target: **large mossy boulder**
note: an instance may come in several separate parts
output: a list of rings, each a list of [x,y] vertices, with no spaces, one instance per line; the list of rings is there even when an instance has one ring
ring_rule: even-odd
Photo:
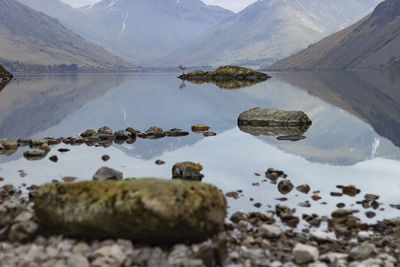
[[[178,243],[191,243],[203,241],[222,230],[226,213],[226,201],[221,192],[214,186],[197,182],[177,180],[141,179],[133,179],[122,181],[97,181],[74,183],[56,183],[43,185],[39,188],[35,197],[34,209],[40,221],[41,230],[43,234],[60,234],[73,237],[94,239],[117,238],[129,239],[139,243],[159,245],[170,245]]]
[[[221,67],[214,71],[206,71],[196,70],[187,74],[184,74],[178,77],[180,79],[189,81],[195,83],[211,82],[222,88],[227,89],[233,89],[240,88],[252,85],[256,83],[264,81],[269,79],[272,77],[267,74],[253,70],[248,68],[237,66],[228,65],[228,66]]]

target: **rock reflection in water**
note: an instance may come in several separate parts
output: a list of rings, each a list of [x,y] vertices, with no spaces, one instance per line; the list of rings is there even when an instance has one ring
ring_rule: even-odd
[[[212,83],[218,86],[219,88],[224,89],[238,89],[248,87],[262,82],[247,81],[235,80],[231,80],[207,81],[191,80],[187,80],[191,83],[196,84]]]
[[[242,125],[238,125],[239,129],[243,132],[256,136],[264,135],[265,136],[280,136],[276,139],[283,141],[283,140],[298,141],[304,139],[305,137],[303,136],[310,126],[311,125],[305,125],[297,127],[272,127],[264,126],[266,127],[258,126],[252,126],[248,125],[244,126]]]

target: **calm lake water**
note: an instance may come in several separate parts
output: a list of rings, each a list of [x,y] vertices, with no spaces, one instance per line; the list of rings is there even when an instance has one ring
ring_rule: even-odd
[[[368,222],[400,216],[400,211],[389,206],[400,202],[400,74],[371,72],[346,73],[272,73],[273,79],[252,86],[235,90],[223,90],[212,84],[184,84],[173,74],[166,74],[39,76],[19,76],[0,92],[0,138],[66,137],[106,125],[117,131],[129,126],[143,131],[152,126],[158,126],[164,129],[179,128],[190,132],[191,124],[202,123],[209,125],[218,135],[214,137],[205,137],[191,132],[187,137],[152,140],[139,139],[133,144],[114,145],[108,148],[99,147],[56,145],[47,156],[58,155],[58,163],[51,162],[48,158],[38,161],[28,161],[23,156],[24,147],[11,156],[0,155],[0,177],[6,178],[0,185],[11,183],[17,186],[46,183],[67,176],[76,176],[81,180],[90,179],[99,167],[108,166],[122,171],[125,177],[156,177],[170,179],[172,164],[186,160],[203,164],[204,182],[214,184],[225,192],[243,190],[240,199],[228,199],[230,211],[243,210],[268,211],[279,202],[297,209],[297,215],[316,213],[320,215],[329,215],[339,202],[346,203],[346,207],[360,210],[358,216]],[[240,113],[253,107],[276,108],[287,110],[303,110],[314,122],[305,134],[306,139],[295,142],[277,140],[277,136],[254,136],[241,131],[237,126],[237,119]],[[265,180],[264,173],[270,167],[283,170],[294,185],[309,184],[312,191],[320,191],[321,200],[315,201],[311,199],[312,192],[306,195],[294,190],[284,196],[277,191],[277,185]],[[366,193],[378,194],[380,206],[374,219],[370,220],[365,217],[366,209],[355,203],[364,199]],[[362,192],[355,197],[331,197],[330,192],[341,192],[335,186],[355,184]],[[298,202],[311,201],[311,208],[298,207]],[[100,159],[103,154],[110,154],[111,160],[105,163]],[[71,152],[59,153],[58,148],[70,148]],[[154,163],[158,159],[165,161],[165,165],[159,166]],[[252,206],[258,202],[264,204],[260,209]],[[283,197],[289,198],[284,203],[275,199]],[[28,175],[20,177],[21,169]]]

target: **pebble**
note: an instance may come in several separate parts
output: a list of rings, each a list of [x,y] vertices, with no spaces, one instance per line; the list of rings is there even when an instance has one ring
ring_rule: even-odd
[[[106,155],[104,155],[100,158],[105,162],[109,160],[110,160],[110,156],[105,154]]]
[[[53,155],[49,157],[49,160],[56,163],[57,161],[58,163],[58,157],[55,155]]]
[[[311,189],[309,185],[305,184],[301,185],[300,185],[296,187],[296,190],[302,193],[307,194],[309,193]]]
[[[364,260],[375,256],[377,253],[376,247],[372,244],[364,244],[353,248],[350,252],[349,257],[354,260]]]
[[[275,225],[264,224],[260,226],[258,230],[260,236],[266,238],[277,238],[281,236],[283,232],[279,227]]]
[[[193,126],[192,124],[191,130],[194,132],[205,132],[209,130],[210,128],[209,126],[202,124],[194,124]]]
[[[317,248],[313,246],[306,245],[299,243],[294,247],[293,251],[293,255],[295,262],[299,264],[303,264],[313,262],[318,260],[319,256],[319,252]]]
[[[278,185],[278,189],[280,193],[285,195],[291,192],[294,187],[290,180],[285,179],[285,180],[280,181]]]
[[[164,165],[165,163],[165,161],[160,160],[156,160],[155,163],[157,165]]]

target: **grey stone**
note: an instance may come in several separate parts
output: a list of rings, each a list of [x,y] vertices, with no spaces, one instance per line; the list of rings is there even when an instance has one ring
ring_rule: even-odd
[[[258,230],[260,235],[261,236],[265,238],[276,238],[280,237],[283,232],[278,226],[274,225],[273,225],[264,224],[260,226]]]
[[[0,139],[0,144],[2,145],[5,150],[16,150],[18,148],[18,144],[17,143],[14,139],[7,137],[8,138]]]
[[[354,260],[364,260],[377,255],[377,251],[375,245],[371,244],[363,244],[354,248],[350,251],[349,257]]]
[[[70,267],[89,267],[89,262],[86,257],[83,256],[79,254],[72,254],[67,260],[67,266]]]
[[[15,242],[27,241],[28,240],[33,238],[38,228],[38,224],[32,221],[25,221],[23,222],[17,223],[13,225],[12,226],[9,233],[9,240]]]
[[[311,246],[299,243],[297,244],[296,244],[293,250],[293,256],[296,263],[301,264],[313,262],[318,260],[319,257],[319,253],[318,248]]]
[[[97,181],[114,180],[122,180],[123,178],[123,173],[111,168],[103,166],[104,167],[99,168],[93,176],[93,180]]]
[[[301,185],[300,185],[296,187],[296,190],[302,193],[307,194],[309,193],[311,189],[309,185],[305,184]]]

